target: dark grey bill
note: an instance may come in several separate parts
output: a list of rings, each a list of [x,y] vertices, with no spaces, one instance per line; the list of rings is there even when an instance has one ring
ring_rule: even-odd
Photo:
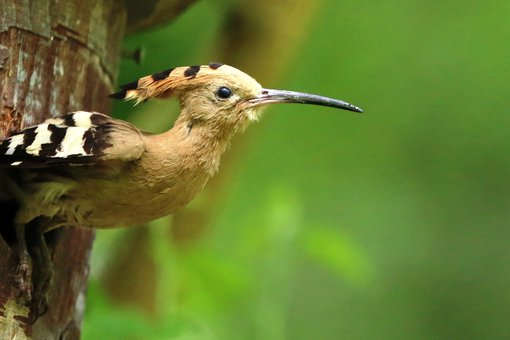
[[[257,97],[247,101],[254,106],[262,105],[272,103],[297,103],[318,105],[332,107],[362,113],[362,109],[347,102],[322,96],[311,94],[285,90],[263,89]]]

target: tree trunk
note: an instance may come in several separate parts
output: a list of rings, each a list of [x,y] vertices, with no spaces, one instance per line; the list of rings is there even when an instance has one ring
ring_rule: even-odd
[[[112,90],[118,61],[126,17],[123,1],[107,0],[88,0],[74,1],[52,0],[0,0],[0,125],[0,140],[24,127],[38,123],[51,116],[56,116],[75,110],[91,110],[107,113],[110,105],[107,95]],[[78,339],[84,306],[86,284],[89,268],[88,261],[94,235],[90,230],[74,228],[62,228],[50,234],[50,244],[55,273],[49,296],[48,310],[41,316],[34,319],[34,312],[30,307],[18,304],[15,281],[18,260],[12,232],[12,220],[16,206],[0,206],[2,212],[0,248],[0,339]],[[0,177],[0,196],[2,185],[2,177]]]

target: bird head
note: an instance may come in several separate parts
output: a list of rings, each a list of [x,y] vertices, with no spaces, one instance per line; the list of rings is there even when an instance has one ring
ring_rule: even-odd
[[[179,119],[187,120],[197,124],[205,124],[228,128],[235,130],[242,129],[250,122],[258,119],[261,108],[267,104],[280,103],[296,103],[320,105],[358,112],[363,112],[360,108],[343,101],[326,97],[311,94],[292,91],[268,89],[263,88],[255,79],[243,72],[233,67],[217,63],[211,63],[208,65],[180,67],[170,69],[141,78],[134,82],[121,86],[121,91],[110,96],[114,98],[129,100],[136,100],[136,104],[151,98],[163,98],[174,96],[179,99],[181,106],[181,113]]]

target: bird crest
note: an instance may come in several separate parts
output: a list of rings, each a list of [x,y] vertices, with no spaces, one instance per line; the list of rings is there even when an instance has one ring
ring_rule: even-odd
[[[187,91],[211,82],[214,79],[222,78],[229,79],[242,77],[243,73],[233,67],[219,63],[212,63],[205,65],[196,65],[172,68],[143,77],[133,82],[126,84],[120,86],[120,91],[110,95],[111,98],[129,100],[135,100],[137,104],[150,98],[165,98],[173,95],[178,92]]]

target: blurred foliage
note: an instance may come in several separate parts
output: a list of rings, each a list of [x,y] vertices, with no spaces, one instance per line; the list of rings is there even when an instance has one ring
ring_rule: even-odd
[[[510,207],[510,120],[507,113],[510,49],[508,45],[510,5],[507,1],[347,1],[323,0],[303,43],[286,67],[285,79],[264,86],[306,91],[345,99],[366,109],[363,115],[312,106],[282,105],[268,109],[261,122],[250,128],[242,153],[236,153],[235,165],[218,208],[201,238],[183,250],[168,243],[167,220],[159,220],[150,229],[151,256],[156,263],[155,313],[148,313],[110,302],[100,283],[111,253],[121,245],[125,230],[99,231],[93,255],[92,274],[82,338],[86,339],[510,339],[510,268]],[[215,46],[222,38],[222,19],[235,1],[201,1],[168,27],[126,38],[127,50],[145,45],[146,59],[142,68],[127,60],[123,61],[119,83],[172,66],[206,63],[216,59]],[[174,101],[144,103],[135,109],[124,103],[116,104],[115,116],[129,113],[132,121],[154,132],[171,126],[166,113],[178,110]],[[279,63],[270,57],[263,63]],[[258,70],[244,69],[254,75]]]

